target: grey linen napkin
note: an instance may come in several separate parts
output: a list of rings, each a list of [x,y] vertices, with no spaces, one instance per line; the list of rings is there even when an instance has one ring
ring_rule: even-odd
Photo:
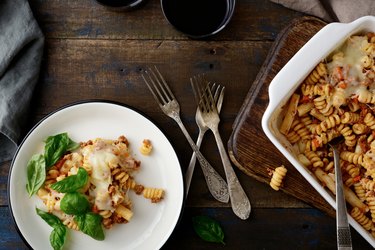
[[[38,78],[42,56],[44,43],[44,37],[35,19],[34,18],[27,0],[1,0],[0,3],[0,163],[11,159],[20,141],[23,127],[26,120],[32,94]]]
[[[370,15],[375,15],[375,0],[271,0],[272,2],[280,4],[288,8],[292,9],[309,14],[310,15],[316,16],[328,22],[337,21],[343,22],[345,23],[353,21],[358,18],[363,16]],[[335,15],[338,20],[334,20]]]

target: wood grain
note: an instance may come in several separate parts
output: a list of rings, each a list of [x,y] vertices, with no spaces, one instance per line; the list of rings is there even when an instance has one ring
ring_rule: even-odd
[[[288,171],[287,176],[284,181],[284,185],[281,190],[304,201],[309,204],[320,209],[331,216],[335,216],[335,211],[286,159],[267,138],[262,131],[260,121],[268,103],[268,87],[270,82],[277,73],[300,48],[315,34],[326,24],[315,18],[305,17],[296,20],[287,27],[281,32],[261,70],[248,93],[245,101],[233,125],[233,132],[228,143],[228,147],[232,161],[236,164],[237,167],[253,178],[264,183],[269,183],[270,178],[268,169],[273,169],[283,164],[287,167]]]
[[[67,38],[114,39],[121,39],[156,40],[160,39],[167,40],[191,40],[183,34],[175,30],[164,17],[160,5],[160,0],[148,0],[145,5],[138,9],[128,12],[118,12],[112,11],[98,4],[93,0],[82,0],[78,1],[74,0],[67,1],[55,0],[30,0],[30,4],[35,16],[47,38]],[[261,40],[274,40],[279,30],[288,24],[292,19],[302,14],[282,7],[269,1],[245,0],[236,1],[236,8],[232,19],[227,27],[221,32],[208,40]]]
[[[246,250],[250,249],[306,249],[306,242],[309,242],[309,249],[336,249],[336,240],[334,219],[325,217],[322,213],[316,210],[313,212],[309,209],[260,209],[253,211],[250,220],[244,221],[237,219],[230,208],[186,208],[178,225],[168,241],[162,248],[163,250],[176,249],[186,250],[195,249],[209,250],[226,249]],[[202,214],[209,216],[219,222],[225,234],[225,245],[216,244],[203,241],[194,231],[191,220],[193,216],[203,215]],[[0,249],[28,249],[25,244],[17,233],[15,225],[9,215],[8,209],[0,206],[0,237]],[[361,250],[373,249],[369,245],[356,231],[352,230],[353,249],[363,249]],[[240,239],[238,235],[246,235]],[[119,226],[125,227],[128,225],[124,224]],[[288,224],[283,222],[288,220]],[[297,235],[301,237],[294,237]]]
[[[258,249],[276,249],[280,250],[301,249],[336,249],[335,219],[324,216],[323,213],[317,210],[311,211],[311,209],[257,209],[252,212],[249,220],[238,222],[234,228],[234,224],[237,219],[230,209],[226,208],[214,209],[207,208],[193,209],[190,208],[185,211],[180,223],[165,246],[164,245],[163,250],[175,249],[177,244],[179,249],[187,250],[192,249],[204,250],[231,249],[241,250]],[[225,236],[225,245],[211,243],[202,241],[195,233],[192,226],[191,217],[204,214],[218,221],[223,229]],[[363,250],[372,249],[370,245],[354,230],[352,230],[353,249],[359,249]],[[288,223],[283,222],[288,220]],[[306,242],[309,242],[307,247]]]

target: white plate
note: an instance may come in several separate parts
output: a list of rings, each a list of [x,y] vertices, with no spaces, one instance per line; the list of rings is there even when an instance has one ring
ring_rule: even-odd
[[[118,250],[139,249],[159,249],[164,244],[171,234],[179,219],[183,202],[183,179],[178,158],[172,146],[166,137],[155,124],[133,109],[117,104],[106,102],[98,102],[94,101],[71,105],[63,108],[49,115],[38,124],[34,128],[25,138],[14,157],[9,175],[8,191],[11,210],[16,224],[20,232],[28,244],[34,249],[51,249],[49,238],[52,228],[36,214],[35,207],[43,207],[43,203],[35,195],[29,199],[25,186],[27,181],[26,172],[26,166],[28,161],[33,154],[42,153],[44,148],[44,141],[48,136],[60,133],[67,132],[70,138],[77,142],[98,138],[117,139],[119,135],[124,135],[128,138],[133,155],[137,159],[141,161],[141,170],[136,176],[137,181],[147,186],[164,188],[166,192],[165,197],[161,202],[154,204],[140,196],[135,195],[131,196],[134,206],[134,216],[128,224],[118,224],[105,231],[105,241],[98,241],[80,232],[69,230],[64,249],[114,249]],[[153,150],[151,156],[143,156],[138,149],[144,139],[151,139],[153,146]]]

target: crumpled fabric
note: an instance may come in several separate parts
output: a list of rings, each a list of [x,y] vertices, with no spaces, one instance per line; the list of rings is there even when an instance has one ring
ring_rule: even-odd
[[[38,80],[44,45],[44,36],[38,24],[33,15],[27,0],[1,0],[0,3],[0,163],[10,160],[13,156],[21,139],[25,123],[27,120],[32,94]]]
[[[345,23],[351,22],[363,16],[371,15],[375,15],[375,0],[271,0],[271,2],[277,3],[294,10],[318,17],[328,22],[337,21]],[[325,2],[329,5],[326,6],[321,2]],[[330,7],[334,15],[330,14]],[[338,20],[334,20],[335,15]]]

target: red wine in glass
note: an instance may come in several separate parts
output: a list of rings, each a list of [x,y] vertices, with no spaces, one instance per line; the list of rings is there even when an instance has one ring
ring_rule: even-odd
[[[215,34],[224,28],[231,18],[234,10],[235,0],[161,0],[162,10],[167,20],[178,30],[193,38],[200,38]]]

